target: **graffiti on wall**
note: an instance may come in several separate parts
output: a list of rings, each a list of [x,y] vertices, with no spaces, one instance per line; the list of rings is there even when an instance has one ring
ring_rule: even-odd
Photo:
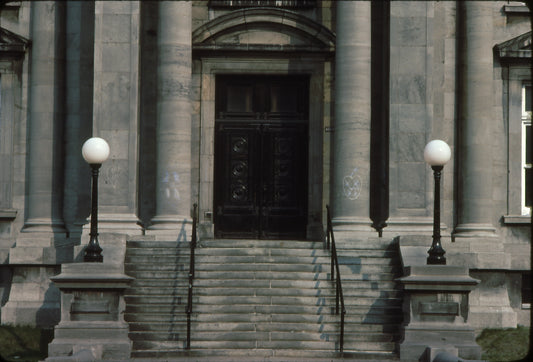
[[[180,196],[179,192],[178,187],[180,180],[179,176],[177,172],[173,172],[170,174],[166,171],[162,181],[165,186],[164,185],[164,190],[166,198],[172,198],[176,200],[180,200]]]
[[[362,186],[362,182],[361,178],[357,173],[358,169],[354,168],[351,174],[344,176],[343,181],[343,192],[345,197],[351,200],[356,200],[360,195]]]

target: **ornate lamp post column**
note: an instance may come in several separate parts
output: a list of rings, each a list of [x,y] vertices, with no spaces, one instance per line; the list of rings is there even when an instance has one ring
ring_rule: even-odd
[[[434,172],[435,187],[434,192],[434,212],[433,235],[433,240],[432,245],[428,252],[427,264],[446,264],[445,252],[441,245],[440,224],[440,184],[441,172],[444,166],[451,158],[451,151],[447,143],[441,140],[433,140],[427,144],[424,150],[424,159],[432,168]]]
[[[98,176],[101,165],[108,158],[110,151],[108,143],[103,139],[98,137],[94,137],[87,140],[82,147],[82,154],[84,159],[91,166],[92,172],[92,197],[91,219],[90,240],[86,250],[85,248],[84,262],[103,262],[102,249],[99,245],[98,240],[97,222],[98,206]]]

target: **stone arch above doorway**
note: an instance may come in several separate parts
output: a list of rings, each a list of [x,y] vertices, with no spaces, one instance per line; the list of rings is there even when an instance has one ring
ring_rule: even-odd
[[[273,8],[247,8],[233,11],[212,20],[196,29],[192,35],[193,49],[197,51],[216,50],[248,51],[252,50],[261,51],[288,51],[328,53],[333,52],[335,47],[335,34],[325,27],[309,18],[292,11]]]

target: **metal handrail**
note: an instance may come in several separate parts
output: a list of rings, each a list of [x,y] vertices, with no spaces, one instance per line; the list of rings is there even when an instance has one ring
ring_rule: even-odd
[[[193,305],[193,286],[195,270],[195,250],[197,242],[197,206],[196,202],[193,206],[192,234],[190,246],[190,258],[188,280],[188,300],[186,312],[187,314],[187,334],[186,349],[189,350],[191,342],[191,317]]]
[[[340,338],[339,348],[341,353],[343,352],[344,340],[344,329],[346,309],[345,309],[343,292],[338,259],[335,241],[332,224],[329,205],[326,205],[327,217],[326,247],[326,248],[331,251],[331,281],[335,281],[336,289],[336,315],[341,315]]]

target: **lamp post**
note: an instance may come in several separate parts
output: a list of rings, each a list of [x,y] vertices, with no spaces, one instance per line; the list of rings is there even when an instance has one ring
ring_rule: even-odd
[[[440,224],[440,182],[442,167],[451,159],[451,150],[447,143],[441,140],[431,140],[426,146],[424,150],[424,159],[432,168],[434,172],[435,187],[434,192],[434,212],[433,235],[433,240],[432,245],[428,251],[427,264],[438,264],[445,265],[446,263],[445,252],[441,245]]]
[[[101,165],[108,158],[110,151],[108,143],[103,139],[98,137],[94,137],[87,140],[82,147],[82,154],[84,159],[91,166],[92,174],[92,198],[91,219],[90,240],[85,250],[84,258],[84,262],[103,262],[102,249],[99,245],[98,240],[97,224],[98,202],[98,176]]]

